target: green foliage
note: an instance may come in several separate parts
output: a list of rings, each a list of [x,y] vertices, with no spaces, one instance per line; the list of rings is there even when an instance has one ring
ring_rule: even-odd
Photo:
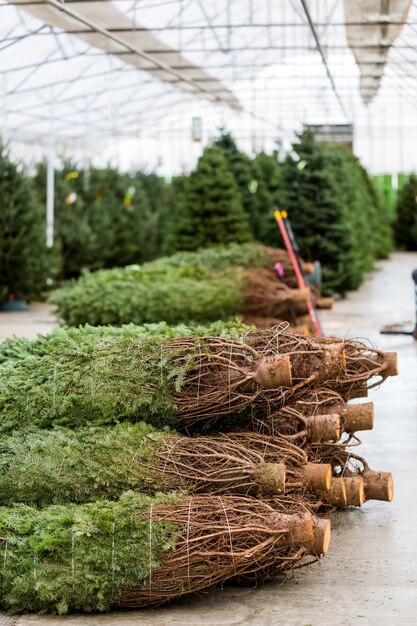
[[[242,305],[243,277],[239,271],[229,271],[221,273],[213,273],[199,268],[191,269],[172,268],[168,270],[157,272],[138,266],[109,270],[101,270],[92,274],[86,273],[77,281],[65,286],[53,294],[50,301],[58,305],[57,314],[70,325],[78,325],[88,323],[93,325],[122,324],[131,323],[140,324],[159,321],[165,321],[171,324],[186,323],[206,323],[214,320],[233,317],[241,311]]]
[[[24,337],[12,336],[0,342],[0,363],[1,363],[10,359],[16,359],[21,358],[27,355],[30,350],[32,343],[30,339]]]
[[[162,224],[163,232],[163,241],[161,251],[162,254],[169,255],[175,252],[178,248],[176,237],[176,225],[181,209],[184,205],[185,199],[185,191],[188,175],[180,175],[172,178],[166,194],[166,204],[167,210],[164,211],[165,216]]]
[[[181,424],[172,395],[179,392],[183,386],[186,374],[195,368],[201,349],[197,340],[194,352],[187,351],[187,359],[177,360],[178,352],[173,349],[165,350],[164,346],[172,339],[168,336],[158,336],[85,333],[75,330],[67,332],[61,331],[34,342],[26,355],[4,361],[0,368],[0,433],[7,433],[33,426],[48,428],[55,426],[78,427],[109,424],[125,421],[135,422],[143,419],[156,427],[178,428]],[[229,336],[236,335],[237,330],[230,328]]]
[[[233,175],[229,172],[227,162],[220,148],[212,147],[206,149],[200,158],[196,168],[187,179],[183,191],[179,194],[176,220],[173,230],[172,241],[176,250],[195,250],[203,246],[208,246],[221,243],[244,242],[249,241],[251,237],[248,221],[242,206],[236,184]]]
[[[238,266],[243,268],[264,267],[268,264],[269,259],[263,246],[255,242],[251,242],[241,244],[233,243],[226,245],[219,245],[205,248],[201,248],[194,252],[184,251],[178,252],[170,256],[163,257],[153,260],[145,265],[146,269],[154,271],[162,271],[171,268],[189,268],[190,271],[196,268],[200,268],[208,270],[223,270]]]
[[[92,269],[119,266],[145,261],[159,255],[163,236],[161,225],[163,221],[162,211],[166,204],[166,183],[154,174],[146,174],[139,172],[133,175],[124,174],[113,168],[77,168],[72,162],[67,162],[55,172],[55,226],[57,246],[62,254],[62,276],[67,277],[78,276],[83,268]],[[44,200],[46,200],[46,164],[40,164],[35,177],[36,185]],[[155,206],[160,202],[159,211]]]
[[[388,257],[394,246],[393,239],[392,217],[391,216],[392,212],[389,206],[385,201],[381,192],[374,180],[369,175],[365,168],[358,162],[364,181],[365,187],[368,191],[370,200],[369,205],[369,210],[372,214],[372,227],[374,250],[374,254],[377,259],[383,259]]]
[[[108,424],[123,420],[136,421],[151,415],[157,424],[176,426],[175,409],[170,390],[180,385],[187,368],[172,368],[169,356],[163,352],[163,339],[134,339],[122,337],[95,337],[73,338],[61,336],[48,346],[48,354],[41,356],[31,354],[24,358],[9,361],[3,364],[0,371],[0,432],[7,432],[33,425],[46,428],[56,425],[78,427],[90,424]]]
[[[91,226],[83,194],[87,183],[84,170],[78,171],[74,163],[67,160],[61,170],[55,171],[54,183],[55,187],[54,198],[54,224],[55,246],[61,257],[60,270],[63,277],[77,276],[83,267],[94,267],[94,260],[97,256],[98,240]],[[34,181],[44,205],[46,202],[47,166],[45,162],[38,165]]]
[[[96,266],[108,267],[121,266],[149,258],[148,245],[152,250],[153,240],[153,232],[156,228],[156,224],[151,224],[151,219],[148,198],[141,183],[138,179],[134,184],[130,177],[111,167],[103,169],[91,168],[89,172],[89,182],[88,187],[84,193],[84,201],[87,206],[90,224],[99,244],[97,251]]]
[[[276,152],[269,154],[262,152],[252,159],[238,148],[230,133],[222,133],[213,145],[222,149],[223,153],[227,160],[230,171],[236,180],[243,207],[248,217],[252,234],[256,240],[269,245],[276,245],[278,236],[273,214],[279,202],[281,185],[280,168]]]
[[[98,325],[135,323],[140,324],[163,320],[171,324],[182,323],[205,323],[238,315],[242,308],[243,276],[240,268],[265,266],[267,262],[265,250],[257,242],[205,248],[195,252],[182,252],[138,266],[86,273],[77,280],[66,284],[52,295],[51,302],[58,304],[58,315],[71,325],[88,324]]]
[[[417,175],[411,174],[408,179],[403,185],[398,194],[397,205],[397,217],[394,226],[395,239],[398,246],[403,249],[408,250],[417,250]]]
[[[323,267],[323,287],[325,293],[340,292],[357,288],[361,283],[366,272],[372,269],[374,259],[388,254],[391,245],[389,221],[385,210],[380,203],[370,180],[354,155],[342,146],[317,144],[312,134],[305,132],[294,147],[297,158],[288,156],[282,167],[282,208],[287,210],[303,257],[307,260],[319,259]]]
[[[37,195],[36,190],[29,177],[14,163],[10,159],[4,147],[0,146],[0,302],[10,296],[29,299],[41,295],[46,286],[46,281],[48,274],[48,257],[45,238],[45,209]]]
[[[281,170],[276,153],[269,155],[264,152],[260,152],[254,159],[254,175],[257,185],[255,196],[256,206],[256,211],[253,215],[251,220],[253,232],[256,239],[267,245],[276,246],[279,239],[279,231],[274,216],[274,212],[280,205],[282,184],[281,177]]]
[[[326,291],[331,292],[338,289],[339,285],[344,285],[349,281],[350,267],[354,257],[343,254],[344,249],[351,250],[353,234],[343,225],[343,205],[337,192],[337,183],[335,173],[328,166],[323,148],[317,145],[311,136],[305,134],[294,147],[298,158],[288,156],[282,166],[283,193],[281,205],[288,213],[304,258],[308,260],[320,259],[323,267],[323,280]]]
[[[124,423],[111,428],[101,428],[95,427],[73,430],[62,428],[50,430],[20,431],[9,437],[2,437],[0,443],[0,505],[8,506],[17,502],[42,506],[70,502],[82,503],[102,498],[117,499],[124,491],[133,490],[151,494],[161,491],[170,491],[169,485],[161,483],[161,472],[154,455],[162,445],[168,433],[158,431],[143,422],[134,424]]]
[[[169,184],[163,177],[153,173],[135,172],[132,176],[134,186],[137,181],[139,185],[144,191],[148,201],[149,209],[147,213],[148,219],[147,226],[144,230],[143,236],[146,238],[147,242],[143,249],[146,254],[140,257],[139,260],[146,260],[158,257],[163,254],[167,239],[171,231],[173,222],[175,217],[175,193],[176,185],[175,181],[182,177],[173,178]],[[137,258],[134,262],[138,262]]]
[[[47,335],[38,335],[37,339],[31,340],[26,338],[13,336],[0,343],[0,363],[6,362],[13,359],[20,359],[30,355],[43,356],[49,353],[49,345],[53,354],[56,342],[69,340],[80,341],[84,337],[105,337],[146,338],[159,337],[169,339],[191,336],[214,336],[238,339],[251,328],[238,321],[223,322],[218,321],[206,326],[188,326],[184,324],[170,327],[166,322],[138,325],[130,324],[119,326],[93,326],[87,325],[76,328],[72,327],[59,327]]]
[[[43,612],[63,614],[71,612],[95,612],[106,611],[118,604],[122,592],[131,588],[146,588],[149,574],[162,565],[164,555],[175,548],[178,535],[183,529],[169,521],[150,521],[150,508],[162,504],[178,504],[182,494],[159,495],[151,498],[141,494],[126,492],[119,501],[99,501],[81,505],[71,504],[50,506],[40,510],[21,504],[11,508],[0,507],[0,536],[5,538],[0,575],[0,607],[13,612]]]
[[[239,150],[231,134],[224,131],[214,142],[213,146],[221,149],[227,161],[228,167],[236,182],[244,211],[248,217],[252,232],[256,235],[257,215],[257,205],[252,186],[254,181],[254,173],[256,167],[250,157],[243,152]]]

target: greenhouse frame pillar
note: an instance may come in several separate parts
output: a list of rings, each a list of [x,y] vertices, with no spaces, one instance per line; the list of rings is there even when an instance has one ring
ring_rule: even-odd
[[[54,244],[54,177],[54,151],[53,146],[51,143],[48,155],[47,167],[47,171],[46,216],[46,244],[48,248],[52,248]]]

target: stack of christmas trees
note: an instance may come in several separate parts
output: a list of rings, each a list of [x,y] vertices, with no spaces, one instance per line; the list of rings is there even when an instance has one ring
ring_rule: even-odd
[[[102,611],[116,606],[135,607],[159,604],[193,592],[206,591],[225,582],[259,582],[316,559],[329,548],[330,522],[321,516],[331,509],[363,504],[365,499],[392,499],[392,475],[374,472],[349,448],[358,442],[354,432],[373,427],[372,404],[348,405],[349,398],[365,396],[369,385],[377,384],[396,373],[396,355],[371,349],[358,342],[315,339],[275,330],[253,332],[246,328],[218,323],[209,330],[165,326],[58,330],[33,342],[10,341],[2,349],[0,372],[0,537],[5,562],[0,571],[0,606],[9,610],[53,612]]]

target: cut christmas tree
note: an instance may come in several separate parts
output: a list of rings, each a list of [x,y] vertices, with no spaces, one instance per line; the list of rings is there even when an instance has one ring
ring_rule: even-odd
[[[309,555],[317,557],[327,551],[330,539],[330,522],[317,519],[303,509],[291,515],[280,514],[266,503],[242,496],[185,496],[179,493],[152,498],[128,492],[118,502],[102,501],[81,505],[54,505],[40,510],[23,505],[8,508],[0,507],[0,544],[4,549],[4,566],[0,570],[0,607],[15,612],[30,611],[56,613],[105,611],[118,606],[131,607],[152,606],[192,593],[206,591],[237,577],[260,580],[289,571]]]

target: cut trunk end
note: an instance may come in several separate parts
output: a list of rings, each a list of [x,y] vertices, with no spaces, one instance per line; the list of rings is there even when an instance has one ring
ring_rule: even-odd
[[[254,377],[254,380],[264,389],[276,389],[282,386],[285,387],[289,387],[292,385],[291,364],[289,355],[280,355],[273,358],[266,359],[262,359],[257,367]]]
[[[372,430],[374,425],[374,405],[371,401],[366,403],[341,406],[336,406],[335,410],[339,412],[342,418],[343,427],[345,432],[351,434],[358,431]]]
[[[331,524],[329,520],[325,519],[320,519],[307,513],[291,516],[291,531],[289,535],[289,540],[292,545],[300,545],[304,547],[308,555],[319,557],[319,556],[324,555],[328,552],[331,536]]]
[[[303,483],[305,487],[312,491],[325,491],[329,490],[331,484],[332,468],[330,464],[314,463],[308,463],[302,467],[302,473]]]
[[[314,536],[314,540],[309,553],[314,556],[326,555],[328,551],[330,543],[331,537],[331,524],[330,520],[326,519],[319,519],[314,527],[313,532]]]
[[[314,527],[316,518],[309,513],[301,513],[299,514],[295,514],[288,516],[290,523],[290,531],[288,538],[290,545],[296,545],[305,547],[308,550],[311,545],[314,544]]]
[[[328,344],[325,349],[323,375],[327,378],[343,378],[346,374],[346,358],[342,342],[339,344]]]
[[[366,500],[376,500],[390,502],[392,501],[394,494],[394,484],[392,474],[389,472],[379,472],[367,469],[366,469],[363,474],[365,494]]]
[[[340,508],[347,508],[347,497],[345,484],[343,478],[336,477],[332,477],[329,491],[323,494],[323,500],[328,504],[335,507]]]
[[[383,373],[385,377],[392,376],[396,376],[399,374],[398,365],[398,354],[395,352],[386,352],[384,355],[384,359],[385,367]]]
[[[354,506],[361,507],[364,503],[365,499],[364,480],[361,476],[356,476],[352,477],[343,477],[342,479],[345,484],[347,500],[347,506]]]
[[[303,303],[308,301],[311,296],[311,292],[309,287],[301,287],[303,288],[296,289],[292,289],[291,291],[291,295],[290,299],[292,303],[296,304],[297,303],[303,302]]]
[[[285,494],[286,466],[281,463],[265,463],[260,465],[257,471],[257,491],[259,496],[280,496]]]
[[[328,309],[326,310],[332,309],[333,305],[334,305],[335,301],[333,297],[318,297],[320,298],[316,298],[315,302],[318,309]]]
[[[317,443],[329,441],[337,441],[341,435],[341,422],[340,417],[336,412],[331,414],[327,414],[311,416],[307,420],[307,425],[309,440]]]

